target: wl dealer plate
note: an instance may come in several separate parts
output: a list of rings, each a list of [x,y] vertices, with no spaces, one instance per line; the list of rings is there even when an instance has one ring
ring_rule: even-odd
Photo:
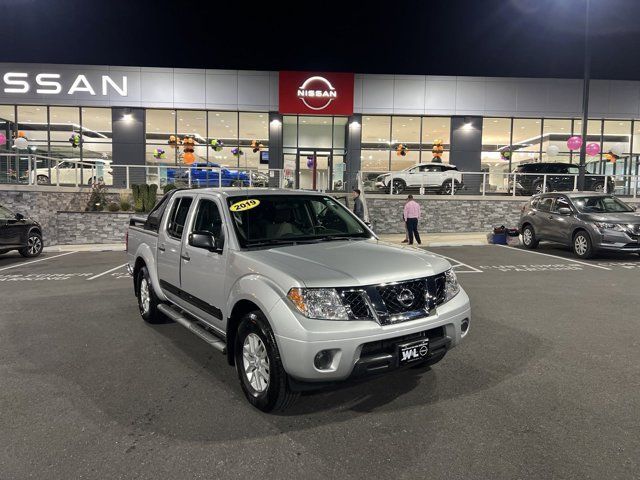
[[[429,350],[429,338],[424,339],[416,342],[398,345],[398,352],[399,364],[402,365],[424,359],[428,356]]]

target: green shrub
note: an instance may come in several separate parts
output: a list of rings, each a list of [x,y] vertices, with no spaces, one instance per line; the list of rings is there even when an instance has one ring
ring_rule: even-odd
[[[107,200],[106,196],[107,190],[103,183],[95,183],[92,187],[88,202],[85,211],[103,211],[107,204]]]
[[[144,207],[145,207],[145,212],[150,212],[156,204],[157,198],[157,193],[158,187],[155,183],[147,186],[148,190]]]
[[[177,188],[175,184],[171,183],[169,184],[165,184],[163,187],[163,193],[165,194],[172,190],[173,190]]]
[[[112,202],[110,203],[109,203],[107,207],[108,211],[112,212],[116,212],[120,210],[120,206],[118,203]]]
[[[120,210],[124,211],[126,212],[131,210],[131,203],[127,200],[121,200],[120,205]]]

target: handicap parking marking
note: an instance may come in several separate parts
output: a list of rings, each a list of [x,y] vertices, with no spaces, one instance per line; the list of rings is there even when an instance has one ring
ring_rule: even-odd
[[[90,281],[121,269],[127,265],[127,263],[123,263],[125,264],[119,265],[101,273],[95,275],[87,279],[87,281]]]
[[[553,258],[564,261],[571,262],[577,264],[610,271],[613,269],[597,264],[589,263],[569,258],[562,257],[546,253],[535,251],[503,245],[495,245],[495,246],[520,252],[524,253],[544,256]]]
[[[77,253],[77,251],[73,251],[67,252],[61,254],[50,256],[46,256],[42,258],[35,260],[24,262],[15,263],[6,267],[0,268],[0,271],[3,271],[36,263],[42,262],[53,259]]]
[[[29,274],[0,274],[0,282],[12,282],[35,281],[59,281],[85,277],[92,275],[91,273],[31,273]]]

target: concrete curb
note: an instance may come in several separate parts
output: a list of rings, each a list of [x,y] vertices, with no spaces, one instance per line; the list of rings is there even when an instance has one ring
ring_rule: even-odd
[[[112,251],[125,251],[125,243],[120,243],[118,244],[93,244],[71,245],[58,245],[46,247],[44,249],[45,252],[89,252]]]

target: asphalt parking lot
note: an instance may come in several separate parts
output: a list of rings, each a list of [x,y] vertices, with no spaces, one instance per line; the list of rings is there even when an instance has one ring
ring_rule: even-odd
[[[431,369],[410,369],[361,384],[303,396],[291,410],[267,416],[246,403],[235,374],[222,356],[177,324],[149,326],[140,319],[122,252],[86,252],[50,253],[28,261],[12,253],[0,257],[0,479],[137,478],[325,478],[570,479],[636,479],[640,470],[640,335],[638,291],[640,255],[614,255],[582,262],[560,247],[543,246],[535,253],[507,246],[431,247],[431,251],[450,259],[472,301],[473,319],[467,340]]]

